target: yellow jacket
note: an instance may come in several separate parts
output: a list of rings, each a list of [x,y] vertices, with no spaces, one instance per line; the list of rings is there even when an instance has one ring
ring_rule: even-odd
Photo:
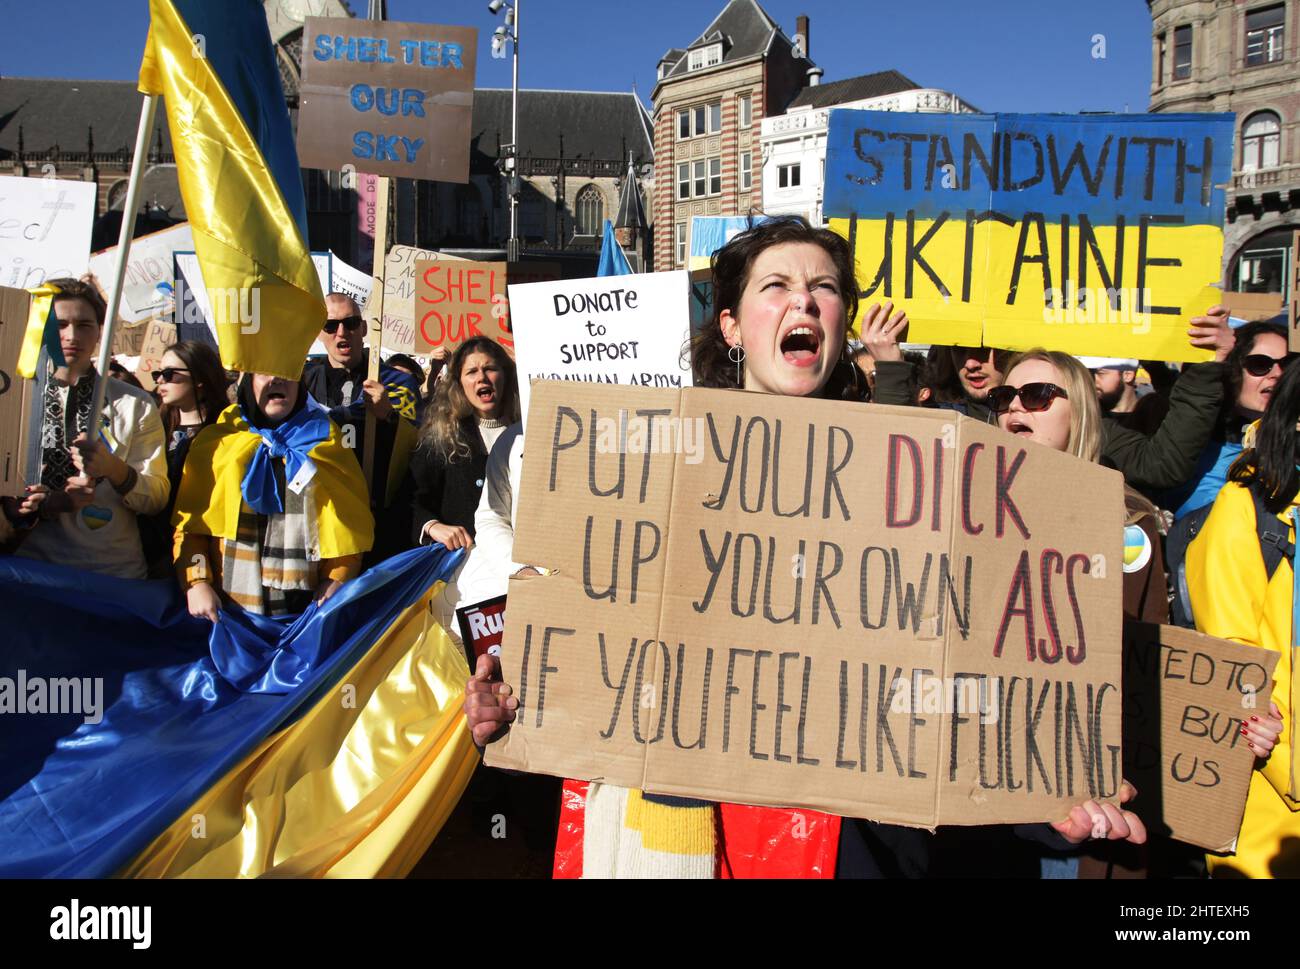
[[[1285,728],[1267,761],[1253,773],[1236,854],[1228,856],[1209,856],[1207,860],[1214,875],[1244,875],[1257,878],[1300,876],[1300,858],[1288,861],[1280,856],[1285,838],[1300,839],[1300,804],[1291,797],[1291,663],[1293,587],[1294,575],[1291,562],[1284,558],[1269,580],[1257,538],[1254,503],[1248,489],[1231,481],[1222,489],[1199,535],[1188,547],[1186,565],[1188,588],[1198,629],[1210,635],[1279,652],[1271,699],[1281,710]],[[1300,494],[1278,518],[1291,523],[1291,511],[1300,500]],[[1267,702],[1260,696],[1258,707],[1260,715],[1268,712]]]

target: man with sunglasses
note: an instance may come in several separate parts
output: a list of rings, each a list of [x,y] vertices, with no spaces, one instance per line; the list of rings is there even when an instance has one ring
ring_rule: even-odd
[[[360,463],[363,455],[367,411],[374,414],[377,431],[372,482],[372,508],[390,510],[391,514],[377,515],[376,545],[365,563],[367,567],[405,547],[401,540],[410,529],[391,520],[400,517],[406,503],[393,502],[405,476],[415,438],[419,383],[411,374],[381,364],[379,381],[368,380],[368,351],[363,344],[367,326],[357,302],[343,293],[331,293],[326,298],[327,318],[319,337],[327,352],[326,358],[313,358],[304,369],[303,385],[312,398],[326,406]]]
[[[1102,431],[1102,463],[1121,471],[1131,486],[1148,493],[1182,485],[1193,473],[1197,461],[1213,433],[1224,397],[1225,362],[1235,343],[1225,307],[1216,306],[1190,321],[1188,333],[1190,345],[1215,351],[1214,361],[1186,366],[1171,392],[1168,415],[1151,437],[1123,426],[1116,415],[1105,415]],[[904,337],[908,318],[864,312],[862,341],[876,362],[876,403],[906,405],[911,403],[906,390],[911,365],[904,361],[898,344]],[[943,405],[978,420],[991,423],[993,416],[988,400],[989,392],[1003,383],[1009,351],[980,348],[953,347],[952,360],[964,394],[956,403]]]

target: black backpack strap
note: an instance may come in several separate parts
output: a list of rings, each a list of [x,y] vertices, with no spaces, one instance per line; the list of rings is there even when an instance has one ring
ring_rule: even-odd
[[[1290,527],[1267,508],[1262,490],[1253,482],[1250,488],[1255,507],[1256,527],[1267,575],[1270,580],[1283,558],[1294,562],[1295,546],[1290,539]]]

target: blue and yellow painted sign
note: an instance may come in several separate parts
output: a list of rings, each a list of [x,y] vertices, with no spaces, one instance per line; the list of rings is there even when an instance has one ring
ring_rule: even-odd
[[[832,228],[850,240],[855,252],[864,307],[889,298],[909,313],[912,341],[1025,349],[1041,345],[1071,353],[1170,360],[1202,360],[1210,355],[1189,345],[1186,322],[1220,300],[1225,185],[1231,174],[1234,121],[1231,114],[1114,115],[946,115],[861,111],[833,111],[828,136],[824,210]]]

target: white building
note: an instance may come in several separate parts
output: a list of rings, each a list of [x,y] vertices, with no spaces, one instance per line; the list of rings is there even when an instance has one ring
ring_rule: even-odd
[[[822,204],[829,113],[833,109],[908,111],[934,113],[979,113],[977,109],[951,92],[920,87],[896,71],[890,70],[826,84],[814,84],[804,89],[789,106],[786,113],[761,120],[761,174],[763,213],[771,215],[803,215],[816,226],[823,223]]]

